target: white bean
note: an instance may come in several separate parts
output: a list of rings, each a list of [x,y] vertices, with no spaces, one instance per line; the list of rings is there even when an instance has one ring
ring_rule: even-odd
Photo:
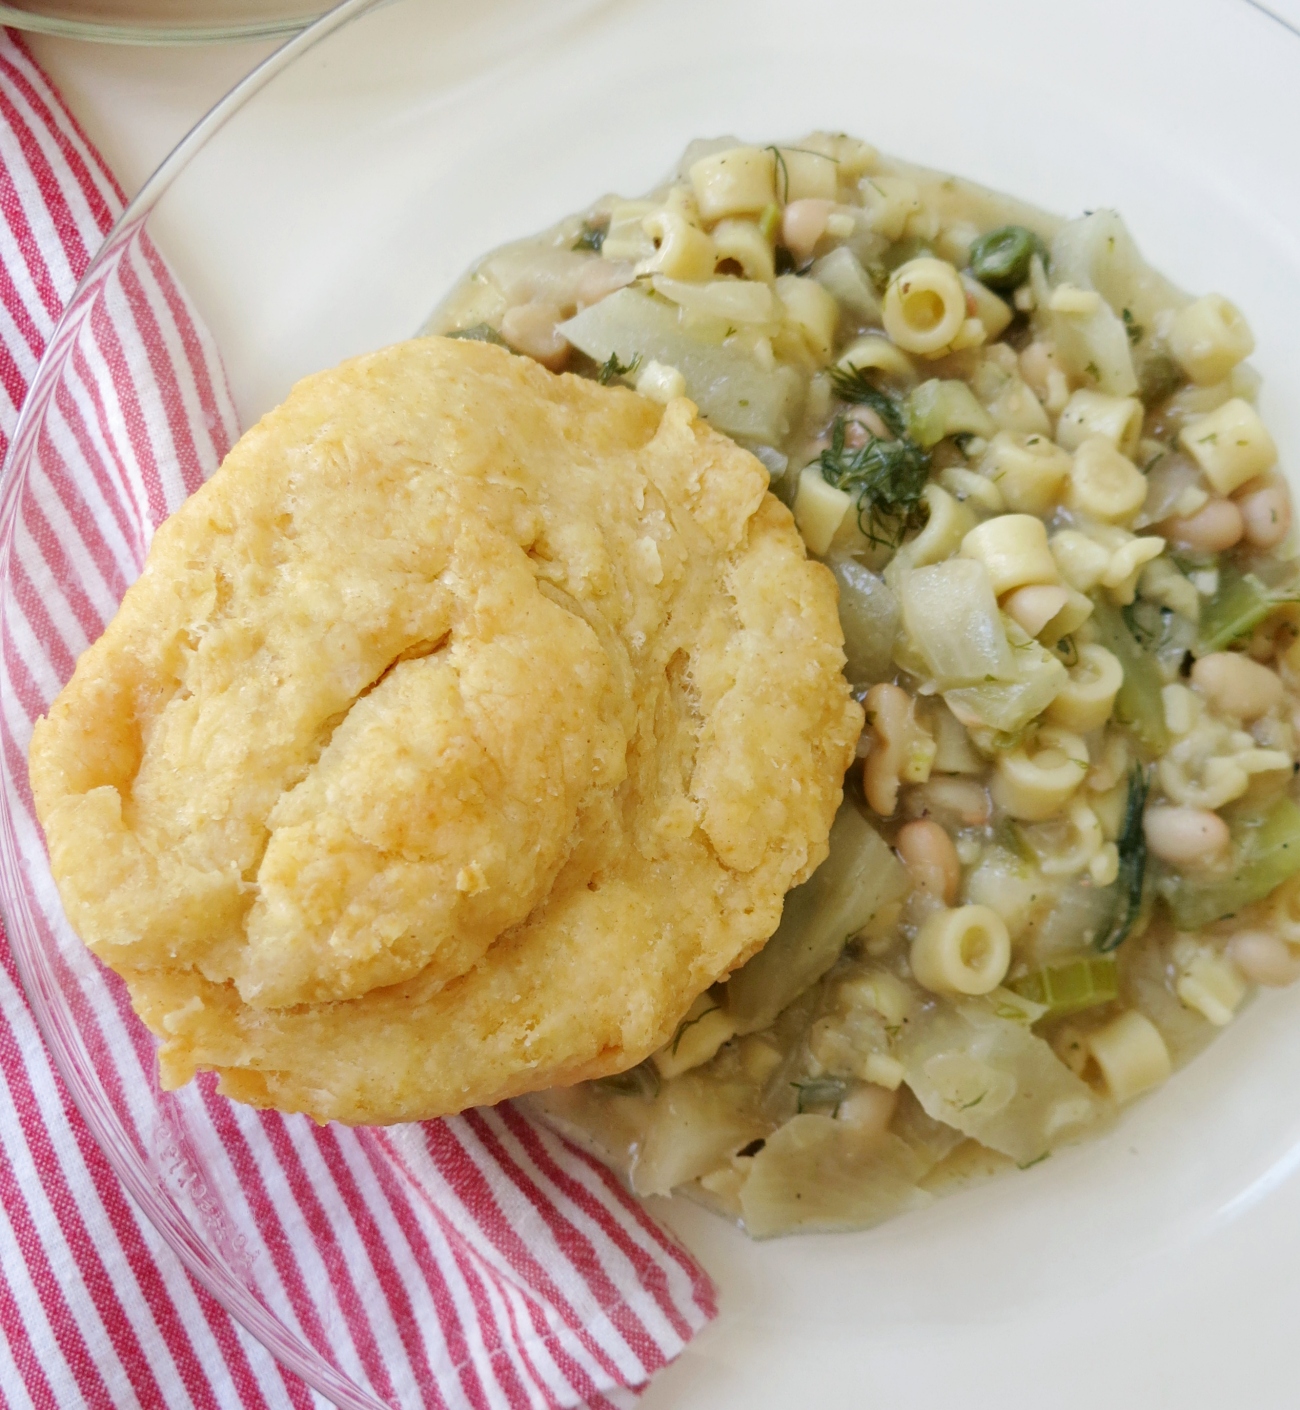
[[[1143,821],[1147,845],[1157,857],[1183,870],[1195,870],[1210,866],[1224,854],[1230,842],[1229,826],[1215,813],[1204,808],[1156,805],[1147,809]]]
[[[1223,714],[1245,721],[1252,721],[1279,707],[1284,699],[1282,682],[1275,672],[1240,653],[1216,652],[1203,657],[1194,664],[1190,679],[1205,695],[1213,708]]]
[[[896,685],[881,683],[872,687],[865,700],[866,715],[871,724],[873,741],[863,767],[864,790],[869,805],[882,817],[892,816],[895,809],[900,782],[923,783],[928,777],[935,750],[933,739],[916,719],[911,697]]]
[[[887,1128],[898,1102],[898,1093],[878,1085],[868,1084],[854,1091],[841,1102],[836,1115],[838,1119],[854,1126],[865,1132],[883,1133]]]
[[[1271,987],[1284,987],[1300,979],[1300,956],[1279,937],[1262,930],[1242,931],[1233,936],[1228,945],[1229,954],[1246,979],[1255,984]]]
[[[908,823],[901,829],[896,839],[895,846],[915,885],[941,899],[950,907],[956,898],[961,876],[960,860],[949,834],[937,823],[928,819],[919,819]]]
[[[1164,521],[1159,530],[1160,534],[1179,546],[1205,552],[1222,552],[1232,547],[1240,541],[1245,531],[1243,513],[1236,503],[1226,498],[1213,498],[1192,516]]]
[[[811,256],[816,245],[825,232],[828,219],[834,207],[833,201],[811,198],[791,202],[785,209],[782,221],[782,241],[800,264]]]
[[[568,361],[570,346],[556,326],[564,319],[561,310],[553,304],[531,302],[508,309],[501,321],[501,333],[512,348],[532,358],[553,371],[560,371]]]
[[[1270,481],[1257,488],[1245,487],[1247,492],[1239,494],[1236,501],[1243,519],[1245,539],[1254,547],[1267,550],[1274,547],[1285,539],[1291,528],[1292,518],[1291,498],[1287,486],[1282,481]]]

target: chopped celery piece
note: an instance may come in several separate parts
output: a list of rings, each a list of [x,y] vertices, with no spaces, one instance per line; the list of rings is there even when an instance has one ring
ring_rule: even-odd
[[[726,1007],[741,1033],[752,1032],[768,1026],[789,1003],[834,965],[848,939],[859,931],[885,906],[902,899],[909,889],[908,875],[897,857],[850,801],[842,805],[831,828],[829,856],[807,881],[787,894],[780,924],[765,946],[726,982]]]
[[[1046,1008],[1043,1018],[1051,1019],[1063,1017],[1113,1000],[1118,994],[1117,967],[1113,955],[1082,956],[1070,961],[1041,968],[1009,983],[1009,987],[1018,995]]]
[[[715,329],[684,323],[675,305],[632,288],[623,288],[600,300],[560,326],[559,332],[575,347],[602,365],[615,355],[621,364],[630,365],[639,357],[641,367],[654,360],[676,368],[685,379],[687,395],[696,403],[702,416],[723,432],[774,445],[785,438],[803,389],[803,379],[788,366],[765,367],[743,347],[723,342],[728,326],[719,320]]]
[[[1147,856],[1147,849],[1143,820],[1149,780],[1144,768],[1136,767],[1130,773],[1124,820],[1117,842],[1119,858],[1118,874],[1112,888],[1117,896],[1117,911],[1107,934],[1096,941],[1096,948],[1104,954],[1116,950],[1132,931],[1142,912]]]
[[[1201,879],[1170,873],[1162,877],[1159,886],[1178,928],[1194,931],[1216,920],[1236,913],[1246,906],[1261,899],[1300,870],[1300,807],[1284,796],[1262,815],[1234,821],[1231,829],[1235,846],[1236,864],[1232,876]]]
[[[1272,610],[1274,598],[1262,581],[1252,573],[1242,573],[1229,562],[1220,567],[1217,591],[1201,611],[1200,630],[1196,655],[1203,655],[1218,651],[1251,632]]]
[[[991,438],[996,429],[991,417],[963,381],[932,379],[918,386],[910,395],[907,406],[908,423],[911,436],[922,447],[929,448],[946,436],[967,433]]]
[[[1105,597],[1099,595],[1094,598],[1093,622],[1097,629],[1099,642],[1117,657],[1123,669],[1123,682],[1116,697],[1115,716],[1120,723],[1131,725],[1139,739],[1153,756],[1165,752],[1169,742],[1161,693],[1164,682],[1156,660],[1140,646],[1129,631],[1119,610]]]

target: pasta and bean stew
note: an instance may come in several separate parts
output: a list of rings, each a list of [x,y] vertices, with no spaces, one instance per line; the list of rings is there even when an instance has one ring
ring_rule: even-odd
[[[627,385],[662,403],[682,395],[763,463],[808,546],[838,580],[847,673],[868,720],[823,865],[787,898],[779,930],[754,958],[700,998],[666,1047],[628,1072],[533,1099],[551,1120],[620,1166],[639,1193],[685,1189],[761,1235],[870,1226],[978,1174],[1036,1164],[1062,1144],[1096,1132],[1231,1023],[1254,985],[1288,985],[1300,977],[1300,812],[1294,786],[1300,725],[1300,584],[1289,494],[1257,407],[1250,327],[1223,295],[1186,296],[1145,263],[1119,215],[1103,209],[1066,222],[960,180],[888,160],[860,140],[818,133],[787,146],[695,143],[667,184],[645,200],[604,199],[547,233],[487,256],[435,314],[429,330],[501,342],[551,368]]]

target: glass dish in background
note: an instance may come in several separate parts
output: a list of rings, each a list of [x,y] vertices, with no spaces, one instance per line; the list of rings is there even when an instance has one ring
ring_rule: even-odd
[[[96,307],[101,279],[143,228],[166,256],[215,335],[245,427],[306,373],[413,332],[470,260],[506,240],[542,228],[610,188],[632,196],[658,182],[691,137],[728,132],[768,140],[821,126],[849,130],[902,157],[957,172],[1063,213],[1115,204],[1153,264],[1191,291],[1223,290],[1245,311],[1257,335],[1263,413],[1292,469],[1300,465],[1300,202],[1289,145],[1300,120],[1300,42],[1258,7],[1224,0],[1081,0],[1067,8],[1004,0],[972,6],[937,0],[867,10],[846,0],[807,0],[796,16],[777,0],[559,0],[489,0],[472,11],[444,0],[352,0],[275,55],[199,126],[146,187],[96,262],[51,344],[15,438],[0,516],[4,543],[25,481],[43,472],[42,427],[76,377],[70,347]],[[1264,995],[1205,1056],[1131,1111],[1107,1137],[868,1233],[757,1244],[688,1203],[655,1203],[721,1283],[723,1317],[645,1396],[654,1410],[771,1410],[800,1403],[960,1404],[970,1410],[1072,1410],[1114,1399],[1118,1388],[1199,1410],[1229,1402],[1279,1408],[1293,1400],[1290,1341],[1300,1302],[1293,1270],[1300,1250],[1300,1096],[1300,991]],[[0,897],[29,995],[70,1088],[125,1183],[198,1279],[295,1370],[342,1405],[381,1405],[375,1386],[300,1334],[277,1281],[238,1254],[250,1230],[184,1093],[109,1092],[97,1071],[80,987],[94,964],[67,930],[41,935],[31,903],[52,885],[42,850],[15,825],[25,742],[15,701],[0,700]],[[334,1288],[312,1288],[324,1327],[338,1321]],[[19,592],[6,558],[0,578],[0,616]],[[302,1229],[292,1239],[344,1240],[346,1231]]]
[[[330,7],[321,0],[14,0],[0,5],[0,25],[72,38],[131,44],[173,44],[224,41],[289,34],[306,26]]]

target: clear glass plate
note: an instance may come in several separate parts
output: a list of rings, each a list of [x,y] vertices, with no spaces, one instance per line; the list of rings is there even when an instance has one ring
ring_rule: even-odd
[[[15,440],[0,515],[4,544],[25,482],[42,471],[42,428],[73,374],[70,343],[95,306],[96,281],[142,223],[180,275],[219,343],[243,425],[277,402],[299,375],[412,332],[475,254],[548,223],[610,188],[632,194],[658,181],[691,136],[729,132],[766,139],[820,126],[851,130],[908,159],[953,170],[1065,213],[1108,204],[1122,209],[1148,257],[1186,288],[1228,292],[1255,326],[1265,416],[1292,466],[1300,455],[1300,202],[1292,146],[1300,124],[1300,43],[1260,7],[1228,0],[1079,0],[1067,7],[1018,0],[863,7],[848,0],[713,0],[561,0],[544,7],[508,0],[467,7],[427,0],[351,1],[273,57],[203,123],[145,188],[74,301],[39,373]],[[1098,1403],[1293,1406],[1300,1237],[1300,991],[1262,998],[1203,1056],[1098,1141],[865,1234],[757,1244],[682,1201],[657,1204],[721,1283],[723,1316],[647,1393],[651,1410],[771,1410],[801,1403],[960,1405],[966,1410],[1071,1410]],[[22,711],[0,694],[0,853],[0,896],[32,1004],[69,1085],[124,1181],[200,1281],[306,1379],[346,1405],[377,1405],[375,1391],[295,1333],[281,1294],[237,1256],[247,1217],[216,1176],[220,1153],[189,1147],[190,1170],[207,1183],[198,1201],[168,1162],[185,1108],[154,1090],[132,1093],[133,1112],[100,1082],[77,988],[88,961],[70,934],[41,935],[31,901],[51,885],[43,854],[17,826]],[[0,620],[18,593],[6,560],[0,567]]]
[[[16,0],[0,4],[0,25],[73,38],[132,44],[171,44],[222,41],[289,34],[304,27],[330,7],[321,0]]]

